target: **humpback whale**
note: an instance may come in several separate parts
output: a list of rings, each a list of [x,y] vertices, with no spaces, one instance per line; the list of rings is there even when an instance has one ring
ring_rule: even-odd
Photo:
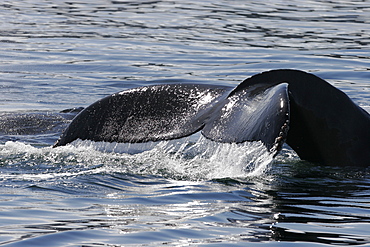
[[[370,115],[350,99],[347,95],[324,80],[310,73],[297,70],[281,69],[261,73],[246,79],[234,88],[223,86],[196,84],[169,84],[140,87],[119,92],[97,101],[80,112],[72,121],[54,145],[54,147],[65,145],[78,139],[96,141],[134,143],[175,139],[191,135],[199,131],[207,138],[216,142],[231,143],[240,143],[250,141],[261,141],[270,152],[278,152],[285,141],[296,152],[301,159],[324,165],[341,166],[370,166]]]

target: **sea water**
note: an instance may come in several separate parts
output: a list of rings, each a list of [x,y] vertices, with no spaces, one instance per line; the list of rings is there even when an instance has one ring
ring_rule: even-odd
[[[245,78],[266,70],[284,68],[300,69],[317,75],[344,91],[358,104],[369,110],[370,87],[369,64],[370,1],[222,1],[91,1],[27,0],[23,1],[3,1],[0,5],[0,109],[0,119],[12,115],[40,116],[54,128],[45,130],[42,125],[27,125],[11,131],[2,125],[0,140],[0,245],[7,246],[255,246],[265,245],[292,246],[370,245],[370,177],[368,169],[320,166],[299,160],[296,154],[286,145],[276,158],[268,154],[260,143],[238,144],[217,144],[198,136],[194,138],[145,144],[141,146],[77,141],[69,146],[50,148],[70,121],[52,117],[62,110],[74,107],[85,107],[105,96],[133,87],[166,83],[197,83],[236,86]]]

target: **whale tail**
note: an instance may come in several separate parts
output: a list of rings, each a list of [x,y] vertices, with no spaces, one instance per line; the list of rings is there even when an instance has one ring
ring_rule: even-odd
[[[107,97],[94,103],[79,113],[54,145],[54,147],[65,145],[77,139],[97,141],[134,143],[175,139],[191,135],[199,130],[206,138],[219,142],[241,143],[247,141],[260,141],[271,151],[278,151],[286,140],[302,159],[328,165],[351,165],[366,166],[370,165],[370,115],[355,104],[342,92],[323,80],[311,74],[295,70],[273,70],[250,77],[235,88],[195,84],[176,84],[149,86],[126,90]]]
[[[236,87],[234,91],[243,90],[247,90],[255,85],[268,87],[272,87],[285,80],[289,85],[290,119],[289,130],[286,142],[299,156],[301,159],[320,164],[338,166],[370,166],[370,115],[363,109],[355,104],[347,95],[324,80],[312,74],[297,70],[291,70],[283,69],[264,72],[248,78]]]
[[[228,143],[232,142],[239,143],[247,141],[262,141],[269,150],[273,148],[280,148],[285,138],[289,119],[288,85],[284,83],[268,88],[256,88],[252,90],[241,90],[229,97],[231,88],[204,85],[186,84],[161,85],[142,87],[119,92],[96,102],[85,109],[78,115],[74,119],[55,144],[54,147],[65,145],[77,139],[97,141],[133,143],[139,143],[153,141],[167,140],[185,137],[200,131],[207,138],[215,141]]]

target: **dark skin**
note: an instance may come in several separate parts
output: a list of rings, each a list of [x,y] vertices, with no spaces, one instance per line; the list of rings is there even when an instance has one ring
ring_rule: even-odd
[[[284,69],[268,71],[251,77],[245,80],[234,89],[221,86],[178,84],[151,86],[128,90],[105,98],[89,106],[76,117],[53,147],[65,145],[77,139],[114,142],[142,142],[175,139],[190,135],[201,130],[203,135],[210,139],[221,142],[262,141],[268,149],[275,148],[279,149],[284,141],[304,160],[324,165],[343,166],[360,166],[365,167],[370,165],[370,115],[351,100],[347,95],[324,80],[312,74],[301,71]],[[249,100],[258,106],[258,111],[250,113],[241,105],[234,104],[236,110],[227,116],[222,112],[235,98],[248,104]],[[276,91],[270,98],[265,95],[272,90]],[[228,121],[225,117],[231,117]]]
[[[262,73],[247,79],[238,86],[235,90],[245,89],[255,84],[262,84],[270,86],[286,81],[289,85],[289,92],[291,116],[290,125],[286,141],[289,146],[294,149],[301,159],[325,165],[342,166],[361,166],[365,167],[370,165],[370,115],[364,110],[358,106],[344,93],[319,77],[302,71],[292,70],[276,70]]]

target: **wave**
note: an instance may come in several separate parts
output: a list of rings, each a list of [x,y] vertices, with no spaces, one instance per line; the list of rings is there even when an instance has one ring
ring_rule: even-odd
[[[208,180],[218,178],[260,176],[268,170],[273,160],[274,153],[269,153],[261,142],[248,142],[239,144],[217,143],[200,136],[196,141],[192,141],[194,137],[189,137],[177,140],[165,141],[142,144],[126,144],[83,141],[79,140],[67,146],[55,148],[47,147],[40,148],[19,142],[9,141],[0,146],[0,164],[2,168],[1,179],[43,180],[52,178],[78,176],[86,174],[109,173],[120,173],[144,175],[156,175],[178,180]]]

